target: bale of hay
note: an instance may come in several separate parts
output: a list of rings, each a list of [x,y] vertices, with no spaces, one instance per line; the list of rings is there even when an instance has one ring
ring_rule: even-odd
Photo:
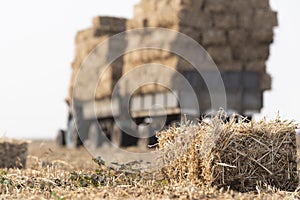
[[[162,71],[153,70],[155,69],[151,66],[143,65],[144,64],[150,64],[148,63],[144,63],[134,64],[126,63],[123,69],[123,74],[126,78],[126,84],[120,84],[120,90],[121,94],[126,94],[131,88],[138,89],[135,93],[138,94],[143,94],[161,92],[165,92],[169,89],[162,87],[157,84],[149,84],[150,82],[163,83],[167,86],[172,84],[172,79],[174,75],[175,71],[166,73]],[[172,56],[159,60],[153,60],[153,63],[156,67],[156,64],[175,69],[178,63],[178,56]],[[135,67],[140,67],[139,70],[133,70],[137,68]],[[139,77],[139,81],[136,80],[136,77]],[[144,85],[139,83],[149,83]]]
[[[268,45],[272,43],[273,41],[273,29],[271,28],[266,28],[262,29],[258,29],[258,30],[253,32],[251,35],[251,40],[256,43],[259,44],[264,44]]]
[[[148,1],[143,0],[139,4],[135,6],[134,13],[134,19],[141,19],[141,21],[147,21],[146,25],[153,27],[160,27],[171,28],[176,25],[180,23],[180,24],[194,27],[201,27],[206,26],[205,19],[207,20],[209,16],[205,13],[201,12],[201,8],[204,2],[203,0],[192,1],[188,1],[178,0],[174,1],[164,0],[156,1],[146,0]]]
[[[104,70],[99,77],[97,87],[95,93],[95,98],[98,99],[108,97],[112,94],[114,87],[118,81],[121,77],[122,76],[123,58],[121,57],[115,61]]]
[[[237,27],[237,19],[236,15],[232,14],[215,14],[217,15],[213,15],[213,21],[216,28],[225,29],[225,30],[232,29]]]
[[[260,45],[258,46],[251,44],[247,44],[249,45],[240,46],[232,49],[233,54],[234,58],[245,62],[246,63],[250,61],[257,60],[267,60],[269,56],[269,46],[264,45]]]
[[[268,0],[234,0],[231,2],[223,0],[140,0],[142,1],[134,7],[134,18],[129,20],[121,18],[109,17],[95,17],[93,20],[93,26],[78,33],[75,40],[76,46],[74,64],[73,70],[80,67],[85,59],[95,47],[95,46],[116,33],[130,29],[146,27],[156,27],[169,28],[185,34],[195,40],[207,50],[221,71],[242,71],[240,70],[260,72],[261,77],[261,90],[269,89],[271,85],[265,67],[265,63],[269,56],[269,45],[273,40],[273,27],[277,25],[277,14],[271,10]],[[192,68],[185,60],[167,51],[147,49],[128,53],[123,58],[123,62],[119,62],[123,67],[114,67],[106,72],[96,91],[96,98],[100,98],[109,96],[116,82],[115,78],[120,78],[122,75],[113,76],[115,69],[121,69],[123,76],[137,66],[150,63],[159,63],[177,70],[187,70]],[[121,46],[125,45],[124,49],[135,49],[134,47],[148,46],[159,43],[162,49],[169,49],[175,45],[178,38],[162,35],[155,35],[141,30],[134,35],[127,35],[126,42],[120,42]],[[98,81],[98,75],[101,70],[97,62],[98,58],[95,56],[89,63],[95,67],[85,69],[86,75],[81,79],[79,93],[80,99],[88,100],[94,97],[88,96],[88,93],[94,94],[96,84],[90,84],[94,81]],[[160,91],[155,83],[153,86],[149,85],[139,90],[144,93]],[[189,50],[192,53],[191,47],[182,45],[180,48]],[[75,84],[70,83],[70,92]],[[107,46],[107,54],[112,49]],[[108,56],[103,54],[98,57]],[[77,72],[73,72],[74,77]],[[134,84],[134,79],[131,83]]]
[[[213,46],[208,48],[207,51],[210,55],[214,61],[215,63],[220,64],[218,63],[231,62],[233,60],[232,49],[228,46]]]
[[[268,81],[265,67],[265,63],[269,56],[269,45],[273,40],[273,27],[277,25],[277,14],[271,10],[268,0],[256,1],[258,0],[233,0],[233,2],[229,2],[222,0],[216,0],[212,1],[206,0],[178,0],[174,1],[166,0],[142,0],[139,4],[135,6],[134,18],[128,21],[127,29],[146,27],[158,27],[169,28],[178,31],[187,35],[201,44],[208,52],[221,71],[253,71],[261,73],[262,91],[271,87]],[[124,63],[123,74],[125,74],[133,68],[142,64],[157,62],[163,64],[172,64],[168,66],[179,71],[184,65],[179,64],[182,59],[176,59],[174,55],[157,50],[134,51],[124,57]],[[142,31],[140,34],[128,40],[128,45],[139,43],[140,45],[155,42],[153,38],[145,36]],[[166,37],[165,42],[171,46],[177,41]],[[149,89],[140,91],[155,92]],[[164,62],[161,60],[172,60],[172,62]],[[190,47],[181,47],[184,49]],[[185,69],[192,69],[188,67]]]
[[[266,90],[270,90],[272,87],[272,76],[271,78],[270,74],[261,74],[260,83],[260,88],[262,91]]]
[[[142,0],[140,3],[135,6],[134,11],[134,18],[147,18],[155,13],[155,14],[159,12],[160,14],[166,13],[169,11],[173,11],[174,14],[178,13],[178,11],[184,10],[197,11],[199,12],[204,3],[204,0],[195,0],[197,1],[191,0],[177,0],[173,1],[167,0]]]
[[[112,54],[114,53],[112,49],[116,46],[109,41],[109,38],[117,33],[125,31],[126,27],[126,19],[122,18],[100,16],[92,19],[93,27],[78,32],[75,41],[76,46],[75,51],[75,57],[72,66],[73,71],[72,74],[69,89],[69,98],[72,99],[73,97],[83,100],[99,99],[109,97],[111,94],[115,84],[122,74],[123,58],[120,58],[115,61],[105,69],[107,63],[104,63],[109,60]],[[121,40],[118,44],[117,48],[125,48],[126,42]],[[105,41],[109,42],[104,45],[101,45],[101,53],[96,47]]]
[[[110,32],[114,32],[118,33],[124,31],[126,28],[126,19],[124,18],[111,17],[103,16],[97,16],[99,17],[94,17],[92,21],[93,25],[93,28],[97,30],[105,31]]]
[[[75,44],[78,44],[84,42],[90,38],[92,38],[94,35],[94,31],[96,31],[92,28],[87,28],[89,29],[83,29],[85,30],[78,31],[75,37]]]
[[[203,32],[202,39],[203,46],[204,45],[225,45],[227,41],[225,32],[221,30],[210,30]]]
[[[241,71],[243,70],[243,66],[241,62],[229,62],[225,63],[220,63],[218,64],[218,68],[221,72],[226,71]]]
[[[270,10],[257,9],[255,13],[254,12],[254,16],[253,20],[254,24],[252,24],[253,27],[258,29],[263,28],[272,28],[276,26],[278,26],[277,14],[278,13]]]
[[[13,139],[0,138],[0,168],[25,168],[26,166],[26,160],[28,152],[28,141],[17,140]]]
[[[243,192],[255,190],[257,185],[262,184],[267,184],[282,190],[293,191],[298,187],[297,163],[296,134],[297,125],[293,122],[278,119],[271,121],[262,120],[260,121],[242,122],[236,123],[234,117],[227,123],[223,122],[224,117],[220,115],[207,124],[203,122],[197,125],[182,125],[177,128],[172,128],[157,134],[159,145],[160,158],[162,166],[162,171],[171,182],[178,182],[189,181],[203,185],[229,188]]]
[[[146,49],[142,50],[138,50],[128,53],[124,56],[124,61],[125,59],[127,63],[133,64],[137,64],[150,63],[155,60],[162,60],[166,59],[172,55],[172,53],[165,51],[161,50],[149,49]],[[125,72],[126,74],[126,71]]]
[[[244,45],[248,43],[249,37],[249,33],[244,29],[233,29],[228,32],[228,41],[230,45],[234,47]]]
[[[264,61],[258,60],[254,60],[256,61],[248,62],[245,66],[245,70],[248,71],[258,72],[262,74],[266,72],[266,65]]]

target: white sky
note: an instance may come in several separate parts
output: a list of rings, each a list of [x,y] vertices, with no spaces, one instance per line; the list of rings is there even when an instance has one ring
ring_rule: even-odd
[[[67,109],[64,100],[67,94],[70,75],[70,64],[73,58],[74,46],[74,38],[77,31],[90,26],[92,17],[99,15],[106,15],[132,17],[133,7],[140,0],[88,0],[84,1],[72,0],[54,0],[50,1],[30,0],[24,1],[20,0],[0,1],[0,59],[1,63],[0,70],[0,135],[21,138],[53,138],[59,128],[65,128],[67,113]],[[279,20],[280,26],[276,30],[275,44],[271,47],[271,56],[268,62],[268,70],[273,78],[273,91],[265,93],[265,107],[261,116],[275,117],[278,111],[284,118],[293,119],[300,123],[300,93],[297,88],[300,84],[299,74],[300,70],[299,61],[300,29],[299,25],[300,11],[300,0],[271,0],[272,7],[279,12]]]

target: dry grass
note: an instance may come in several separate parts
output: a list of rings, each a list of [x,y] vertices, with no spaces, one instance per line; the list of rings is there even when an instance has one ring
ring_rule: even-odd
[[[289,192],[280,190],[263,183],[256,186],[254,191],[242,193],[222,187],[223,180],[227,184],[230,178],[228,173],[233,173],[232,176],[236,176],[235,171],[227,171],[236,169],[228,166],[244,167],[248,165],[264,175],[266,179],[269,173],[265,168],[273,172],[281,169],[279,167],[285,168],[284,163],[272,167],[261,158],[261,163],[264,167],[260,166],[249,157],[258,160],[257,156],[263,147],[268,144],[268,136],[245,134],[241,131],[237,134],[236,130],[245,130],[251,127],[258,132],[264,132],[255,126],[260,124],[269,128],[262,129],[267,132],[271,131],[274,137],[273,147],[282,147],[273,151],[273,155],[281,155],[284,151],[293,152],[289,133],[296,127],[292,122],[278,121],[272,126],[265,121],[240,126],[232,122],[227,125],[217,126],[213,129],[206,125],[202,125],[214,133],[221,132],[234,134],[230,136],[225,134],[208,136],[201,135],[201,139],[196,135],[199,125],[182,126],[178,128],[171,128],[167,137],[161,138],[167,132],[162,132],[160,143],[164,143],[165,149],[161,150],[165,158],[164,162],[175,163],[179,164],[178,158],[187,155],[185,150],[191,150],[191,145],[201,151],[202,148],[206,148],[210,151],[202,151],[201,158],[197,160],[197,152],[192,153],[180,160],[180,165],[171,174],[164,170],[165,174],[157,172],[143,172],[134,169],[134,165],[139,163],[129,163],[121,165],[117,165],[113,168],[105,166],[99,157],[93,160],[85,149],[71,150],[56,147],[52,142],[39,143],[34,141],[29,147],[29,155],[26,169],[0,169],[0,197],[4,199],[100,199],[106,198],[111,199],[296,199],[300,198],[300,189]],[[250,154],[246,159],[241,155],[237,160],[238,154],[234,154],[229,159],[228,155],[233,149],[239,148],[241,136],[248,142],[257,146],[250,148],[254,151],[245,149],[239,151]],[[202,177],[207,183],[211,182],[211,178],[220,177],[212,181],[215,185],[201,184],[192,178],[205,171],[208,176]],[[171,144],[181,144],[182,148],[176,148],[176,151],[172,151]],[[203,164],[200,159],[209,158],[210,162]],[[216,146],[219,148],[213,148],[216,141],[220,142],[220,138],[222,138],[222,143]],[[281,177],[278,173],[278,181],[286,181]],[[206,146],[199,145],[202,140],[206,142]],[[281,156],[277,161],[285,162]],[[200,170],[199,166],[203,166],[206,170]],[[213,173],[209,166],[215,167]],[[267,154],[265,160],[271,159]],[[245,169],[243,175],[249,173]],[[277,139],[282,141],[277,145]],[[251,173],[256,174],[251,167]],[[182,136],[179,140],[177,134]],[[188,170],[190,175],[185,174]],[[254,143],[251,137],[255,138]],[[261,178],[258,173],[257,178]]]

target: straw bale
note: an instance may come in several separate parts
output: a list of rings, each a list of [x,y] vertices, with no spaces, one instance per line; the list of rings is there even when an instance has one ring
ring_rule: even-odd
[[[161,85],[157,84],[147,84],[139,88],[138,92],[136,93],[139,94],[145,94],[154,93],[167,92],[168,90],[168,89]]]
[[[150,66],[135,65],[131,65],[128,63],[126,63],[123,68],[123,76],[128,77],[126,84],[121,84],[121,86],[120,90],[121,94],[125,94],[130,88],[140,89],[135,93],[139,94],[154,93],[159,92],[163,92],[167,91],[167,89],[163,87],[157,86],[159,85],[155,83],[164,83],[170,85],[171,85],[173,76],[174,76],[175,71],[168,71],[168,73],[164,73],[164,71],[156,71]],[[174,69],[177,65],[178,61],[178,57],[174,56],[161,60],[157,60],[152,62],[152,63],[159,64],[163,65],[165,67],[169,67]],[[143,67],[142,70],[131,70],[137,67]],[[137,80],[133,78],[128,78],[129,77],[139,77],[137,83]],[[148,84],[149,80],[151,82],[155,82],[154,84],[150,84]],[[141,84],[146,84],[147,82],[147,85],[143,85]],[[148,63],[143,63],[146,64],[150,64]]]
[[[95,95],[96,99],[100,99],[104,97],[109,96],[112,92],[113,83],[112,82],[112,68],[110,65],[101,75],[100,79],[99,79]]]
[[[123,58],[121,57],[115,61],[104,70],[99,77],[99,78],[96,90],[95,97],[97,99],[108,97],[111,95],[115,85],[121,77],[122,76]]]
[[[228,37],[229,43],[230,45],[236,47],[234,46],[238,46],[246,44],[248,41],[249,43],[248,35],[250,34],[244,29],[233,29],[228,32]]]
[[[73,70],[69,91],[70,98],[72,97],[76,78],[80,69],[81,71],[81,76],[77,80],[76,86],[74,94],[77,98],[84,100],[89,100],[92,98],[100,99],[111,95],[114,86],[117,80],[122,76],[123,57],[119,59],[110,65],[108,70],[103,73],[100,80],[98,76],[104,68],[105,61],[108,60],[111,55],[109,50],[125,50],[126,42],[121,40],[116,44],[110,43],[106,43],[102,46],[101,53],[95,48],[103,42],[108,40],[110,36],[116,34],[116,31],[124,31],[126,23],[125,19],[121,19],[110,17],[97,17],[93,19],[94,28],[78,33],[79,37],[78,42],[76,45],[75,56],[72,66]],[[92,30],[93,34],[89,31]],[[113,26],[119,26],[116,28]],[[99,86],[96,89],[95,86]]]
[[[144,7],[142,7],[138,4],[134,6],[133,13],[134,18],[138,19],[145,18],[146,18],[146,14],[143,8]],[[150,7],[149,10],[151,9]]]
[[[150,14],[156,12],[157,10],[158,5],[157,5],[159,1],[157,0],[141,0],[140,3],[134,6],[134,19],[142,19],[142,20],[147,18],[152,15]]]
[[[155,27],[159,27],[172,28],[178,24],[198,28],[204,28],[208,27],[210,20],[209,21],[210,16],[206,13],[201,12],[201,8],[204,1],[189,1],[191,0],[185,1],[180,0],[174,1],[169,1],[163,0],[165,1],[160,1],[156,2],[156,5],[152,5],[154,1],[149,1],[148,3],[144,3],[144,1],[140,4],[135,7],[135,16],[133,21],[129,23],[127,27],[132,28],[136,28],[146,26]],[[136,25],[137,27],[133,26]]]
[[[201,32],[201,31],[193,26],[189,25],[188,25],[182,21],[179,23],[171,23],[169,24],[171,25],[167,26],[160,25],[161,23],[157,21],[155,16],[154,16],[147,19],[140,19],[140,18],[128,20],[127,23],[127,29],[132,29],[148,27],[162,27],[171,29],[179,32],[185,34],[195,40],[198,41],[200,40]],[[212,26],[212,23],[208,22],[210,23],[204,22],[206,18],[199,18],[197,23],[201,23],[203,24],[198,26],[202,26],[208,28]]]
[[[127,20],[126,27],[127,30],[139,28],[143,28],[148,26],[145,24],[147,20],[144,18],[135,18]]]
[[[141,11],[139,10],[143,10],[145,14],[145,12],[149,12],[149,14],[154,11],[164,9],[165,7],[169,7],[175,10],[175,11],[179,11],[185,9],[187,9],[193,11],[199,11],[202,7],[204,3],[204,0],[142,0],[136,7],[137,11],[133,12],[136,14],[140,14]],[[137,17],[136,15],[133,16]]]
[[[271,8],[270,7],[269,0],[251,0],[252,5],[254,8],[258,8],[267,10]]]
[[[1,156],[0,163],[0,168],[25,168],[26,166],[26,160],[28,152],[28,141],[24,141],[12,139],[0,138],[0,158]]]
[[[128,62],[134,64],[139,64],[152,62],[154,60],[162,60],[172,55],[170,54],[173,54],[167,51],[151,49],[145,49],[143,50],[139,50],[132,52],[126,54],[124,59]]]
[[[256,43],[267,44],[269,44],[273,42],[273,36],[274,36],[273,32],[273,28],[266,28],[262,29],[257,29],[254,31],[253,32],[251,36],[252,41]]]
[[[265,62],[268,58],[269,54],[269,45],[273,40],[273,27],[277,25],[277,14],[270,9],[268,0],[234,0],[230,1],[224,0],[141,0],[141,2],[134,7],[134,19],[127,20],[111,17],[95,17],[93,20],[93,27],[80,32],[76,35],[76,47],[74,63],[74,69],[79,68],[94,47],[103,39],[123,30],[128,29],[147,27],[158,27],[169,28],[185,34],[202,44],[206,49],[218,66],[221,71],[241,71],[243,67],[248,71],[260,72],[262,79],[265,72]],[[169,52],[160,50],[142,50],[126,54],[123,58],[124,65],[123,69],[117,71],[125,74],[135,67],[143,64],[154,63],[159,63],[180,71],[192,69],[192,66],[183,59],[176,56]],[[142,31],[134,35],[127,35],[127,49],[133,49],[138,46],[153,46],[158,43],[161,44],[161,49],[169,49],[176,43],[176,38],[172,38],[161,35],[154,35]],[[114,82],[120,75],[114,76],[114,68],[111,73],[108,71],[99,84],[96,94],[97,98],[108,95],[114,86]],[[89,85],[90,77],[95,80],[96,70],[87,71],[86,77],[82,77],[82,90],[84,90],[83,83]],[[261,88],[270,88],[270,81],[266,77],[261,82]],[[152,84],[139,91],[144,92],[155,92],[155,88]],[[97,61],[98,57],[94,55],[94,59],[89,62],[96,69],[99,64],[92,63]],[[179,48],[190,50],[190,47],[184,45]],[[94,88],[86,88],[86,91],[94,90]],[[161,38],[165,39],[161,43]],[[84,96],[84,91],[80,93]]]
[[[143,1],[135,7],[135,12],[134,19],[136,20],[135,23],[131,21],[130,25],[136,24],[138,27],[130,26],[130,28],[136,28],[140,27],[141,25],[143,26],[158,27],[158,26],[163,27],[172,27],[173,25],[178,23],[178,12],[169,4],[168,6],[165,4],[169,2],[163,1],[157,1],[151,0],[149,1]]]
[[[160,0],[141,0],[140,3],[135,6],[136,7],[140,8],[142,10],[148,10],[150,11],[148,12],[157,10],[158,4]]]
[[[167,5],[171,4],[172,7],[177,8],[182,8],[180,9],[184,8],[186,9],[190,8],[194,8],[197,9],[202,8],[202,7],[204,4],[204,0],[165,0],[166,4]]]
[[[246,63],[245,67],[246,71],[260,72],[263,73],[266,71],[266,66],[265,61],[257,60],[255,61],[253,61]]]
[[[103,55],[102,59],[95,51],[95,56],[93,56],[93,59],[89,59],[89,62],[85,62],[81,70],[81,76],[77,80],[76,85],[76,89],[74,95],[78,98],[86,100],[90,100],[92,98],[100,99],[106,97],[110,96],[116,83],[120,78],[122,74],[122,69],[124,64],[123,61],[123,57],[121,57],[116,60],[111,64],[107,66],[103,63],[107,60],[107,55]],[[72,87],[72,82],[71,85]]]
[[[242,61],[246,61],[261,60],[267,60],[269,56],[269,45],[263,45],[255,46],[251,44],[249,45],[250,44],[234,48],[233,49],[233,55],[235,59],[238,59]]]
[[[222,63],[218,64],[218,69],[221,71],[242,71],[243,67],[242,63],[240,62],[231,62],[229,63]]]
[[[221,63],[228,62],[232,61],[232,51],[230,47],[228,46],[214,46],[207,48],[207,51],[210,55],[216,64],[217,63]]]
[[[260,80],[260,88],[262,91],[267,90],[271,90],[272,88],[272,77],[268,74],[264,73],[266,74],[262,74]]]
[[[92,21],[93,24],[93,28],[97,30],[98,29],[102,31],[115,32],[121,32],[125,31],[126,27],[126,20],[125,18],[109,17],[101,16],[97,16],[99,17],[94,17]]]
[[[198,42],[200,41],[201,37],[201,31],[198,31],[200,30],[194,28],[194,27],[183,25],[177,25],[173,27],[172,28],[172,29],[178,31],[183,34],[184,34]]]
[[[159,27],[170,28],[179,23],[179,18],[178,13],[174,11],[171,7],[165,7],[165,8],[158,10],[152,15],[147,18],[148,22],[148,26],[153,27]]]
[[[212,22],[211,18],[212,18],[210,14],[203,12],[192,12],[188,10],[184,10],[180,12],[179,20],[180,18],[179,24],[182,25],[193,27],[197,29],[206,29],[212,27]]]
[[[252,0],[231,0],[231,1],[228,6],[228,10],[232,13],[238,13],[236,14],[242,13],[240,14],[248,13],[253,11],[253,8],[256,9],[256,5],[253,5],[251,1]]]
[[[253,21],[254,13],[252,9],[251,11],[250,11],[243,13],[239,13],[237,17],[237,23],[239,28],[243,28],[251,30],[253,29]]]
[[[217,13],[226,13],[228,11],[228,7],[229,7],[228,1],[224,0],[213,0],[209,1],[209,0],[205,2],[205,10],[206,12]]]
[[[76,46],[75,51],[74,68],[79,68],[84,61],[95,48],[102,42],[108,39],[110,37],[107,35],[100,37],[94,37],[88,38],[83,42],[78,43]]]
[[[157,59],[153,60],[150,62],[144,62],[140,60],[140,61],[134,63],[132,62],[125,62],[124,64],[123,71],[123,75],[124,75],[128,72],[137,67],[141,65],[152,63],[155,63],[170,67],[174,69],[176,69],[178,62],[178,57],[173,55],[171,56],[165,57],[162,59]]]
[[[255,11],[251,11],[244,13],[239,14],[238,17],[238,21],[239,27],[251,29],[261,29],[259,28],[265,29],[269,29],[274,27],[278,25],[277,17],[277,13],[269,9],[270,10],[262,9],[255,9]]]
[[[225,31],[219,30],[209,30],[204,32],[203,31],[202,40],[202,44],[206,46],[209,45],[225,45],[226,43],[226,38]]]
[[[252,26],[255,28],[272,28],[278,25],[277,16],[277,12],[271,11],[272,10],[257,9],[254,15],[253,22]]]
[[[237,16],[234,14],[215,14],[213,18],[214,26],[221,29],[232,29],[237,27]]]
[[[199,11],[202,7],[204,4],[204,0],[166,0],[164,1],[169,3],[167,4],[169,4],[175,9],[179,10],[188,9],[194,11]]]
[[[157,133],[159,147],[161,170],[165,177],[169,179],[171,183],[180,183],[186,181],[202,185],[230,188],[241,192],[254,191],[258,185],[267,184],[282,190],[293,191],[297,188],[298,184],[297,165],[296,132],[297,125],[293,122],[287,121],[283,121],[278,118],[272,121],[261,120],[248,122],[242,121],[236,123],[234,117],[227,123],[223,123],[224,115],[216,116],[210,123],[203,122],[197,125],[185,123],[178,127],[174,127],[164,131]]]
[[[128,53],[125,57],[124,65],[123,70],[123,74],[124,74],[136,67],[142,65],[151,63],[155,63],[163,65],[180,71],[193,69],[193,68],[190,63],[189,63],[184,59],[180,57],[170,53],[163,51],[162,52],[162,56],[157,56],[156,58],[147,60],[148,59],[137,59],[142,57],[137,57],[136,61],[131,59],[134,55],[140,55],[135,53],[137,52]],[[156,50],[141,50],[142,52],[146,54],[150,51],[151,52]],[[130,55],[133,54],[132,56]]]
[[[94,29],[92,28],[87,28],[89,29],[85,29],[80,31],[79,30],[75,37],[75,44],[80,44],[78,43],[84,42],[89,39],[93,37],[94,35]]]
[[[152,76],[151,81],[158,83],[165,83],[171,85],[173,82],[174,73],[170,73],[164,74],[161,72],[151,70],[151,66],[145,66],[145,64],[153,63],[154,64],[159,64],[165,67],[168,67],[173,69],[180,73],[183,71],[195,70],[193,66],[185,60],[175,55],[172,55],[165,58],[156,60],[152,60],[151,62],[143,62],[132,64],[134,63],[125,62],[123,69],[123,76],[127,76],[130,75],[130,77],[139,77],[139,81],[143,83],[150,79],[148,78]],[[137,93],[142,94],[159,92],[163,92],[167,91],[165,87],[160,87],[156,84],[149,84],[146,86],[141,86]],[[121,84],[121,93],[124,94],[127,88],[124,87],[128,87],[133,88],[142,85],[137,85],[137,81],[133,78],[127,81],[127,86]],[[132,70],[143,65],[143,71],[136,72]]]

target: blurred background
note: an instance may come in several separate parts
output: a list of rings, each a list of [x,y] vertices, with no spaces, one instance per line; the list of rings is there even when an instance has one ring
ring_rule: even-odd
[[[67,95],[71,70],[70,66],[74,55],[74,38],[77,31],[90,26],[93,17],[99,15],[106,15],[131,18],[133,13],[133,7],[140,0],[96,0],[78,1],[70,0],[60,1],[56,0],[48,1],[29,0],[25,2],[20,0],[13,0],[0,3],[0,22],[1,26],[0,41],[0,57],[1,61],[0,72],[0,136],[35,139],[54,138],[57,130],[66,127],[67,109],[64,99]],[[264,107],[261,114],[256,114],[255,118],[267,117],[272,119],[279,113],[284,118],[300,121],[300,95],[297,88],[300,83],[299,75],[300,71],[298,64],[298,46],[300,42],[300,29],[298,21],[300,14],[298,10],[300,4],[298,0],[283,1],[279,0],[271,0],[271,7],[278,12],[279,27],[275,28],[275,38],[267,66],[267,70],[273,78],[272,90],[264,93]]]

